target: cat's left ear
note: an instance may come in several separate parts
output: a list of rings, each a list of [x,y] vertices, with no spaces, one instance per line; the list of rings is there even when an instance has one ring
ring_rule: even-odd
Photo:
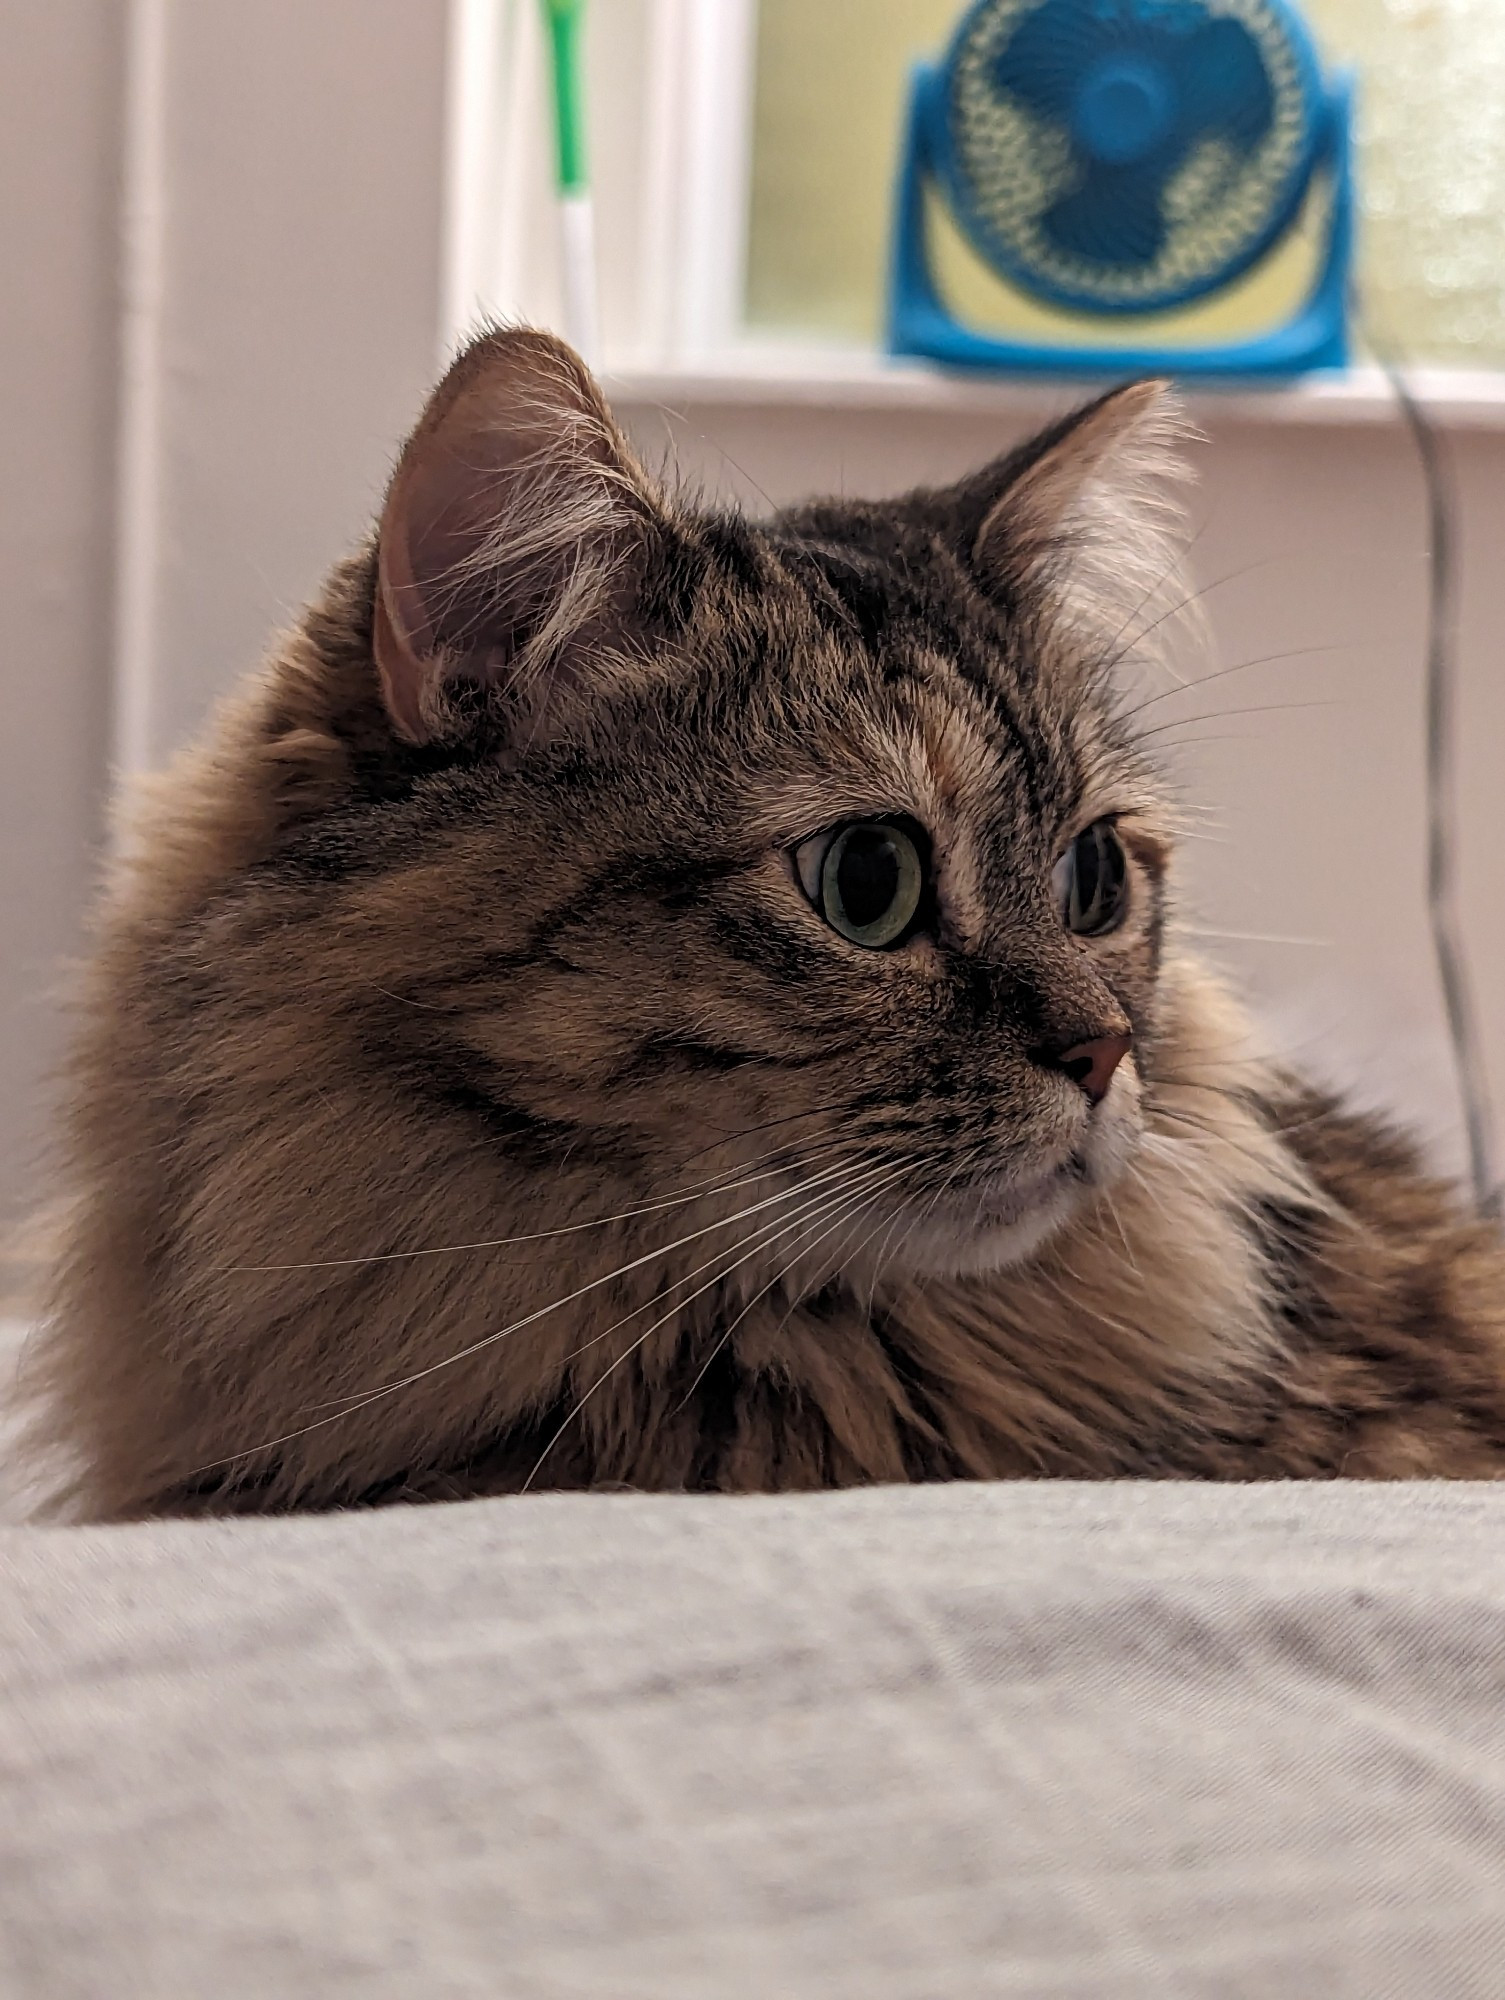
[[[534,741],[544,723],[590,691],[629,647],[633,615],[658,518],[648,482],[632,459],[587,368],[566,344],[541,331],[518,327],[485,334],[463,352],[434,393],[390,483],[379,530],[373,645],[385,705],[396,733],[413,743],[457,739],[472,723],[478,706],[516,740]]]
[[[993,471],[993,491],[987,494],[985,473],[979,483],[986,508],[968,551],[973,570],[985,590],[1011,598],[1040,587],[1062,586],[1080,600],[1096,592],[1105,607],[1148,586],[1173,563],[1185,522],[1175,489],[1189,474],[1181,448],[1192,434],[1166,381],[1152,380],[1123,386],[1077,411]]]

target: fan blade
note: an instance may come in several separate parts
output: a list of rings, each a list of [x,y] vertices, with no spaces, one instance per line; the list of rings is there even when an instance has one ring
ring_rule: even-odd
[[[1056,248],[1093,265],[1124,270],[1151,265],[1164,245],[1167,231],[1162,208],[1166,174],[1163,162],[1132,168],[1113,168],[1091,161],[1078,185],[1051,205],[1040,218],[1041,231]]]
[[[1226,18],[1210,21],[1178,49],[1174,68],[1187,121],[1198,137],[1216,134],[1231,141],[1241,152],[1249,153],[1266,138],[1274,118],[1274,92],[1259,45],[1246,26],[1236,19]]]
[[[993,59],[991,74],[996,88],[1039,117],[1058,122],[1067,120],[1085,66],[1103,45],[1104,24],[1097,0],[1047,0],[1020,19],[1004,46]]]

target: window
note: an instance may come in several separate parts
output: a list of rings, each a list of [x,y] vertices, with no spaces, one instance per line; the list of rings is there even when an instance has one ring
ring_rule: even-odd
[[[675,366],[738,350],[814,343],[869,350],[881,339],[883,291],[906,80],[914,58],[939,51],[963,9],[961,0],[597,0],[587,15],[589,115],[607,359],[618,365]],[[1505,368],[1505,0],[1301,0],[1328,63],[1353,63],[1358,73],[1357,183],[1361,214],[1359,273],[1365,320],[1385,343],[1413,360]],[[457,322],[484,308],[558,318],[538,0],[462,0],[459,51],[459,196],[452,297]],[[1020,311],[951,231],[936,246],[944,284],[967,314],[996,322]],[[1242,298],[1194,308],[1210,332],[1299,291],[1311,250],[1299,244],[1255,274]]]

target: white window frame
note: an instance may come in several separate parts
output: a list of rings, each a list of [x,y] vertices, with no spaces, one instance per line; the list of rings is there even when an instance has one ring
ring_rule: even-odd
[[[607,370],[693,368],[737,349],[743,324],[757,0],[598,0],[587,18],[588,49],[615,79],[629,70],[635,89],[591,90],[587,72],[588,169],[596,204],[601,314]],[[450,346],[483,318],[521,319],[558,328],[562,318],[556,243],[553,238],[546,64],[538,0],[453,0],[444,321]]]

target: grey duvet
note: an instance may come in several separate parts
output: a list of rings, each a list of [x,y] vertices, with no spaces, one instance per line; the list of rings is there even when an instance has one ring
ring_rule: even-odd
[[[111,1529],[0,1529],[0,1994],[62,2000],[264,2000],[264,1996],[506,1996],[506,2000],[967,2000],[967,1996],[1319,2000],[1505,1995],[1505,1488],[1010,1484],[759,1500],[551,1496],[352,1516]]]

